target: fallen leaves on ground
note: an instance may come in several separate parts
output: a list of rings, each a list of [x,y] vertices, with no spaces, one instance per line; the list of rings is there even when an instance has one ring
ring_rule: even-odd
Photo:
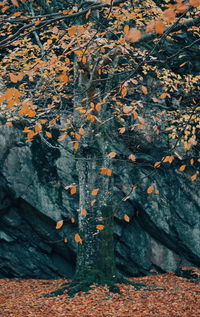
[[[135,283],[145,283],[147,286],[137,292],[131,285],[119,285],[121,294],[116,294],[109,292],[107,286],[99,287],[93,286],[91,290],[87,293],[79,293],[73,298],[68,298],[65,294],[55,297],[45,298],[40,297],[59,288],[66,280],[61,279],[57,280],[19,279],[0,279],[0,311],[3,317],[24,317],[28,316],[37,317],[74,317],[78,316],[85,317],[111,317],[171,317],[196,317],[200,316],[200,292],[199,283],[195,283],[191,280],[175,276],[173,273],[167,273],[144,277],[129,279]],[[154,290],[153,284],[156,288]]]

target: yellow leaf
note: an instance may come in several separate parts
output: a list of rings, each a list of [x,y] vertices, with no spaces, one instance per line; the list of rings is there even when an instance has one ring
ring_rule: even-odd
[[[76,186],[72,186],[70,190],[70,194],[72,195],[76,194],[77,190]]]
[[[184,171],[186,167],[186,165],[181,165],[179,169],[180,171]]]
[[[74,240],[78,243],[82,244],[82,240],[79,234],[77,232],[74,237]]]
[[[128,157],[128,159],[134,162],[136,161],[136,156],[132,154],[131,153]]]
[[[123,217],[126,222],[130,222],[130,217],[126,214],[125,213],[124,217]]]
[[[151,194],[153,192],[154,188],[154,186],[152,185],[148,187],[147,192],[149,194]]]
[[[56,229],[60,229],[63,225],[63,220],[61,220],[57,222],[56,225]]]
[[[107,156],[107,157],[114,158],[116,156],[116,152],[110,152]]]
[[[91,192],[92,197],[93,196],[96,196],[98,194],[99,190],[99,188],[95,189],[94,188]]]
[[[85,216],[87,215],[87,211],[84,209],[82,209],[81,212],[82,215]]]
[[[98,225],[95,227],[99,230],[103,230],[104,229],[104,225]]]

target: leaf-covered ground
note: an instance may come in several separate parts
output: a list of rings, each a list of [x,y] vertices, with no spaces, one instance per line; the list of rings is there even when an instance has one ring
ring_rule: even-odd
[[[60,287],[67,280],[43,280],[29,279],[25,280],[19,279],[0,279],[0,314],[3,317],[24,317],[28,316],[41,317],[45,316],[52,317],[74,317],[78,316],[85,317],[95,316],[102,317],[125,317],[175,317],[200,317],[200,284],[191,280],[176,276],[170,272],[170,274],[154,275],[154,276],[130,279],[134,282],[144,283],[149,286],[137,291],[130,285],[120,285],[121,294],[110,293],[106,286],[97,288],[95,284],[90,292],[86,293],[79,293],[73,298],[69,298],[65,295],[47,298],[40,297]],[[152,285],[156,286],[155,290]]]

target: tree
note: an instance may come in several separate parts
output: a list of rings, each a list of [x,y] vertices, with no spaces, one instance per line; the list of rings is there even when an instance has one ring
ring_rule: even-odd
[[[115,183],[115,170],[124,166],[128,172],[133,164],[140,168],[144,165],[149,166],[150,170],[139,183],[127,184],[124,197],[120,200],[120,204],[128,199],[135,190],[145,190],[148,195],[160,193],[154,184],[145,182],[164,164],[170,164],[176,159],[182,160],[181,153],[186,151],[192,165],[199,160],[195,153],[198,125],[198,86],[199,74],[191,75],[190,49],[195,54],[198,48],[199,38],[198,32],[200,21],[198,14],[199,0],[163,2],[151,1],[125,1],[121,0],[109,1],[73,1],[66,5],[65,1],[2,1],[1,38],[2,57],[0,66],[2,73],[3,84],[1,97],[2,113],[8,126],[12,125],[22,128],[28,143],[39,137],[50,147],[64,146],[76,163],[77,183],[65,184],[65,188],[72,195],[79,194],[78,232],[73,236],[78,245],[76,274],[74,280],[75,291],[94,283],[105,283],[111,286],[117,282],[123,281],[116,269],[114,259],[113,234],[113,218],[118,209],[119,203],[112,200]],[[158,161],[146,161],[141,151],[146,155],[148,150],[141,148],[137,151],[138,141],[142,136],[148,142],[168,142],[168,148]],[[198,178],[198,170],[191,175],[192,182]],[[185,171],[186,164],[179,164],[180,171]],[[56,226],[58,230],[62,226],[63,221],[59,220]],[[125,213],[124,220],[129,223],[130,217]]]

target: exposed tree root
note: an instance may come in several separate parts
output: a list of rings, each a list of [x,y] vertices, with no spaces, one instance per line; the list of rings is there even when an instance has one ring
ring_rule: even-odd
[[[44,295],[44,297],[51,297],[58,296],[63,294],[67,294],[69,297],[73,297],[75,295],[80,292],[86,292],[90,290],[92,285],[94,285],[101,286],[106,285],[109,287],[109,291],[113,293],[119,293],[120,295],[120,290],[117,284],[122,284],[131,285],[137,290],[142,289],[140,288],[146,287],[146,284],[140,283],[134,283],[125,278],[119,274],[117,276],[113,277],[110,279],[104,279],[101,274],[98,273],[100,272],[92,272],[92,274],[86,278],[80,278],[76,277],[71,281],[67,283],[65,283],[61,285],[62,287],[48,294]]]

